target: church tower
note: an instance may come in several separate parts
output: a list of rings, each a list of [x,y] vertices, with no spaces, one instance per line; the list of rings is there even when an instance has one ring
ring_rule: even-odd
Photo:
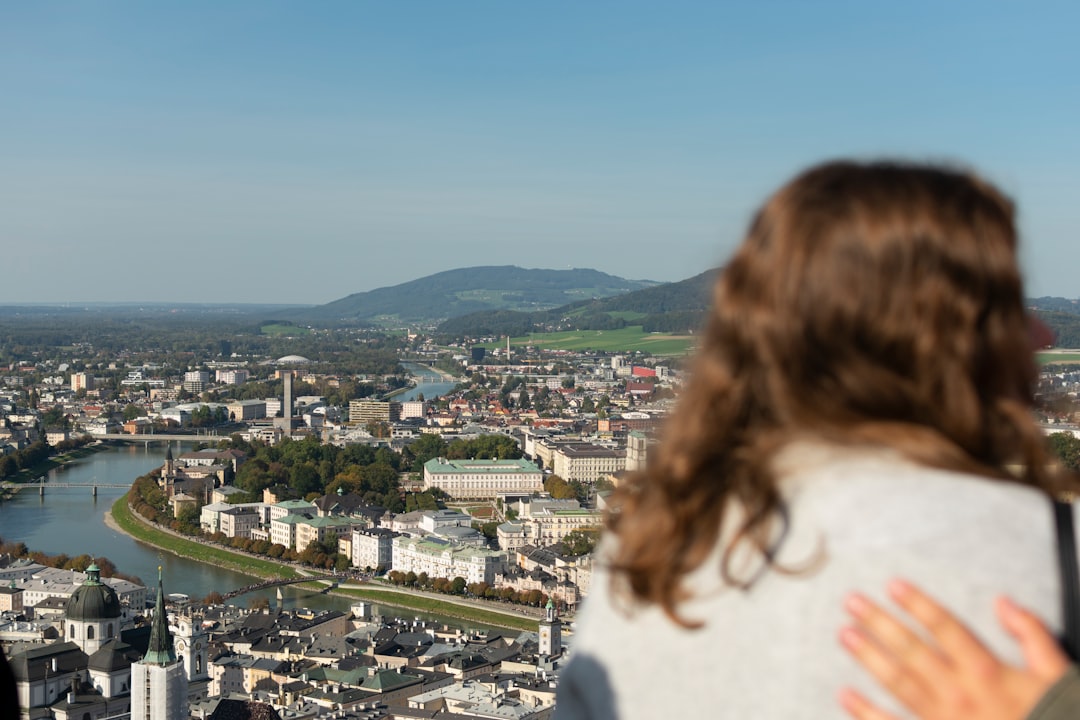
[[[172,451],[171,444],[167,444],[167,449],[164,466],[161,471],[161,480],[160,484],[167,497],[172,497],[173,493],[172,485],[175,479],[175,468],[174,457]]]
[[[539,624],[539,652],[541,656],[551,657],[561,654],[562,649],[561,640],[561,621],[558,617],[552,600],[550,596],[545,609],[545,618]]]
[[[198,619],[188,615],[182,615],[178,618],[175,645],[179,660],[184,668],[188,683],[209,679],[207,664],[207,646],[209,638]]]
[[[186,720],[188,716],[187,678],[183,664],[177,657],[168,625],[168,619],[165,607],[160,565],[159,567],[159,584],[148,649],[142,660],[132,665],[131,692],[131,720]]]

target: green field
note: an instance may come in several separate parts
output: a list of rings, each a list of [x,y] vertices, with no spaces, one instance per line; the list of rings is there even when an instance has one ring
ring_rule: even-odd
[[[1035,353],[1040,365],[1059,364],[1080,364],[1080,351],[1048,351]]]
[[[527,336],[511,338],[511,344],[518,346],[529,345],[544,349],[555,350],[590,350],[623,352],[642,351],[657,355],[682,355],[692,350],[694,343],[693,336],[643,332],[642,326],[630,326],[616,330],[580,330],[549,333],[533,333]],[[504,342],[490,343],[484,346],[490,348],[504,346]]]
[[[289,324],[277,323],[262,325],[260,329],[261,334],[273,337],[285,337],[289,336],[296,337],[309,335],[311,331],[309,328]]]

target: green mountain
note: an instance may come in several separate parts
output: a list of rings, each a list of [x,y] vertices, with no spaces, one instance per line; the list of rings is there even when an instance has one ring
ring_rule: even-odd
[[[590,269],[526,269],[514,266],[487,266],[450,270],[394,286],[356,293],[324,305],[278,314],[283,318],[299,322],[324,323],[371,323],[383,321],[434,322],[480,311],[500,310],[523,311],[545,310],[571,303],[622,294],[656,285],[654,282],[628,280]]]
[[[438,326],[437,334],[448,339],[456,339],[506,335],[519,336],[534,332],[569,330],[608,330],[633,325],[642,325],[646,332],[688,333],[701,327],[711,300],[711,290],[718,270],[710,270],[685,280],[659,285],[616,296],[579,301],[550,310],[530,312],[506,310],[477,312],[447,320]]]

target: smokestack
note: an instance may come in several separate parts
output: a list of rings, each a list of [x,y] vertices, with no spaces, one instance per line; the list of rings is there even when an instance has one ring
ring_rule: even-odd
[[[290,369],[284,376],[284,389],[283,416],[288,424],[289,429],[291,430],[291,419],[293,415],[293,374]]]

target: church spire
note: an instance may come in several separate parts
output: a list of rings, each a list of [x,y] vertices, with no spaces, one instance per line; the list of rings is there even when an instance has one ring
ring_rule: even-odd
[[[142,661],[147,664],[163,665],[169,665],[176,662],[177,658],[168,625],[167,614],[165,610],[164,596],[161,573],[161,566],[159,566],[159,583],[148,649]]]

